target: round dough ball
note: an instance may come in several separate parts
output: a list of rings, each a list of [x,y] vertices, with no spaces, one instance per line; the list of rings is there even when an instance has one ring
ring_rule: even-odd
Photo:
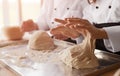
[[[24,34],[24,32],[22,32],[19,26],[6,26],[8,27],[3,27],[3,35],[4,35],[6,39],[11,40],[18,40],[22,39],[22,38]]]
[[[28,43],[28,47],[35,50],[53,50],[55,47],[53,39],[48,35],[49,34],[44,31],[40,30],[35,32],[34,33],[31,37]]]

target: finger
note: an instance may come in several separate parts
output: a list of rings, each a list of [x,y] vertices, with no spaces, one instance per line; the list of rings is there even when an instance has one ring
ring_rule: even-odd
[[[81,19],[79,18],[75,18],[71,17],[73,18],[65,18],[65,21],[68,23],[79,23]]]
[[[75,18],[71,17],[73,18],[65,18],[65,20],[80,20],[80,18]]]
[[[72,23],[68,23],[63,26],[68,27],[73,26],[73,24]]]
[[[86,21],[86,19],[76,18],[69,18],[66,20],[72,20],[70,21],[74,20],[73,21],[75,20],[80,21],[78,20],[82,21]]]
[[[67,35],[68,35],[72,38],[74,38],[78,37],[79,33],[75,30],[68,28],[66,28],[66,30],[64,34]]]
[[[76,24],[74,24],[68,23],[70,24],[65,24],[64,26],[69,28],[72,29],[76,28]]]
[[[82,34],[83,30],[87,29],[83,27],[71,27],[71,29],[72,29],[79,33],[80,34]],[[77,34],[77,33],[76,32],[76,34]]]
[[[89,29],[90,27],[84,24],[74,24],[74,26],[72,27],[77,28],[82,28]]]
[[[25,29],[23,28],[19,29],[24,32],[25,32]]]
[[[82,24],[82,25],[87,23],[88,21],[84,19],[68,19],[69,24],[70,23],[77,24]]]
[[[55,33],[53,34],[58,34],[59,31],[59,34],[61,34],[65,36],[70,37],[72,36],[72,33],[71,33],[69,28],[61,26],[62,27],[60,27],[56,29],[57,28],[53,29]]]
[[[80,35],[86,36],[86,35],[85,31],[89,31],[90,30],[86,27],[82,26],[78,26],[75,25],[70,27],[72,29],[73,29],[79,33],[79,35],[82,34]]]
[[[50,33],[54,35],[55,34],[59,34],[61,32],[56,30],[57,29],[53,29],[49,31],[51,32]]]
[[[87,27],[83,26],[78,26],[74,25],[73,28],[77,30],[83,29],[87,29]]]
[[[64,28],[64,26],[58,26],[58,27],[51,29],[50,32],[52,34],[56,34],[61,33],[61,32]]]
[[[64,24],[68,23],[64,20],[55,18],[54,20],[59,23]]]
[[[68,28],[76,30],[74,29],[78,28],[79,28],[79,27],[80,26],[76,26],[76,24],[72,24],[66,27],[68,27]],[[80,28],[81,26],[82,27],[81,25]]]
[[[59,40],[63,39],[62,40],[69,38],[65,36],[61,33],[62,34],[54,34],[53,37],[57,39],[61,39]]]
[[[23,22],[20,27],[22,31],[25,31],[25,28],[24,30],[25,26],[25,22]]]
[[[62,33],[62,34],[70,38],[74,38],[78,37],[78,35],[74,33],[66,32]]]

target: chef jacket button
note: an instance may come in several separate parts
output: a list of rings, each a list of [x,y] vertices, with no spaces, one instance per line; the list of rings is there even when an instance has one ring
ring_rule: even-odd
[[[54,22],[50,22],[53,24],[54,24]]]
[[[54,10],[57,10],[57,8],[54,8]]]
[[[66,9],[69,10],[69,8]]]
[[[74,18],[74,16],[71,16],[71,18]]]
[[[97,9],[100,7],[96,6],[96,10]]]
[[[111,5],[110,4],[109,9],[111,9]]]

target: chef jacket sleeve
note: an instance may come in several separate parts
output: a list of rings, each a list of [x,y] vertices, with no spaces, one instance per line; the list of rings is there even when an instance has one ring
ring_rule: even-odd
[[[107,31],[108,39],[104,39],[104,43],[106,48],[111,51],[113,52],[117,52],[120,51],[120,25],[116,26],[108,27],[102,28],[105,29],[106,33]],[[110,10],[112,11],[110,16],[110,20],[111,18],[113,22],[120,22],[120,0],[114,0],[113,7],[114,5],[114,8]]]
[[[48,30],[49,28],[47,22],[47,16],[46,18],[47,14],[46,16],[48,10],[49,2],[46,2],[50,0],[44,0],[43,3],[43,4],[40,11],[40,16],[38,18],[37,22],[36,22],[39,28],[39,29],[44,30]]]
[[[117,52],[120,51],[120,26],[111,26],[113,27],[102,28],[105,29],[106,33],[107,31],[108,39],[104,39],[104,43],[106,48],[111,51],[113,52]]]
[[[109,39],[104,39],[104,44],[106,48],[107,49],[112,52],[119,52],[120,50],[120,26],[111,26],[113,27],[108,27],[102,28],[107,32],[108,38]],[[81,43],[83,40],[84,39],[83,36],[80,36],[80,37],[73,39],[76,40],[77,44]]]

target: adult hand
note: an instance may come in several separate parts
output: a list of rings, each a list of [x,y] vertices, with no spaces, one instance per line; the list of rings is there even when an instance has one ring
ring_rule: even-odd
[[[68,24],[65,25],[65,26],[75,30],[82,34],[84,36],[85,35],[84,30],[86,30],[91,34],[92,38],[99,39],[108,38],[107,34],[104,29],[101,29],[97,28],[93,25],[87,20],[83,19],[79,19],[69,18],[66,20],[68,20]]]
[[[51,29],[50,33],[54,35],[59,34],[61,34],[69,38],[76,38],[81,35],[77,32],[77,31],[67,27],[63,26],[58,26],[58,27]]]
[[[55,34],[53,35],[55,39],[64,40],[68,39],[69,38],[61,34]]]
[[[64,20],[56,18],[54,20],[59,23],[63,25],[67,23],[67,20],[66,19]]]
[[[37,24],[34,23],[33,20],[29,19],[31,20],[23,21],[23,22],[21,26],[22,31],[27,32],[34,31],[32,30],[37,30],[38,28]]]

